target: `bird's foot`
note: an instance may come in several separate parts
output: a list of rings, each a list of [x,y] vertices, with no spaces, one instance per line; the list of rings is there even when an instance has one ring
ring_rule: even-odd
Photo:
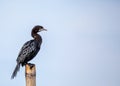
[[[27,63],[30,67],[31,70],[35,65],[35,64],[30,63]]]

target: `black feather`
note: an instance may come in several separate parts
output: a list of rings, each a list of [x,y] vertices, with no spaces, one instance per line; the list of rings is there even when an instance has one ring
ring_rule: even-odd
[[[19,71],[20,67],[20,66],[19,62],[16,66],[12,75],[11,78],[12,79],[16,76],[18,71]]]

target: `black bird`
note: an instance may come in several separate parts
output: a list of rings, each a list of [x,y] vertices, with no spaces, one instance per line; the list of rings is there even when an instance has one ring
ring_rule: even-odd
[[[20,67],[20,65],[23,66],[26,64],[27,64],[27,62],[33,59],[37,54],[39,52],[42,41],[42,39],[40,35],[36,33],[43,31],[48,31],[41,26],[38,25],[34,27],[33,28],[31,32],[31,35],[34,39],[31,40],[26,42],[21,49],[16,61],[17,61],[17,64],[11,77],[12,79],[16,76],[18,71],[19,71]]]

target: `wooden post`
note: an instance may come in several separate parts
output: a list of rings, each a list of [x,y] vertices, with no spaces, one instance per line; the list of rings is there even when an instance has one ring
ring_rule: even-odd
[[[28,63],[30,64],[26,64],[25,67],[25,72],[26,82],[26,86],[36,86],[36,73],[35,64],[34,64]]]

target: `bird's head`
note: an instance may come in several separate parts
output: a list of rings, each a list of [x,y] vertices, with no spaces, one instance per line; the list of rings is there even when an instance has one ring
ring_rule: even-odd
[[[36,25],[32,30],[33,33],[37,33],[42,31],[46,31],[48,30],[43,28],[45,27],[38,25]]]

